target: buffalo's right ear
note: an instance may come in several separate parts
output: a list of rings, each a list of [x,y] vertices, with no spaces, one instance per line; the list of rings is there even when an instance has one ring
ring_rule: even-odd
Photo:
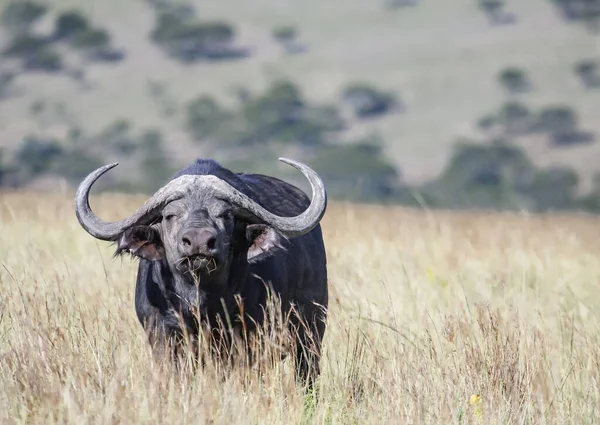
[[[156,261],[164,258],[164,248],[159,233],[155,228],[148,226],[135,226],[126,230],[121,236],[118,242],[118,247],[115,256],[120,255],[126,251],[133,255],[151,261]]]
[[[280,249],[284,249],[284,243],[286,238],[277,232],[270,226],[262,224],[251,224],[246,227],[246,239],[250,246],[248,247],[247,259],[250,264],[258,262],[274,253]]]

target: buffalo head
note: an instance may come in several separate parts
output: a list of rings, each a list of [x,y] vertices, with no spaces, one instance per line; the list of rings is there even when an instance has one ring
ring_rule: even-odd
[[[156,192],[132,215],[116,222],[106,222],[96,216],[90,208],[88,197],[91,187],[100,176],[115,167],[117,163],[104,166],[89,174],[80,185],[76,193],[75,204],[76,215],[82,227],[91,235],[98,239],[117,242],[117,253],[128,252],[135,256],[152,261],[166,261],[173,273],[188,279],[212,281],[227,273],[231,264],[233,248],[243,251],[248,264],[257,261],[280,248],[285,239],[306,234],[318,225],[326,209],[327,199],[323,183],[315,171],[303,164],[289,159],[279,158],[279,160],[300,170],[308,180],[312,189],[312,200],[305,212],[293,217],[283,217],[266,210],[256,201],[224,180],[214,175],[183,175],[172,180]]]

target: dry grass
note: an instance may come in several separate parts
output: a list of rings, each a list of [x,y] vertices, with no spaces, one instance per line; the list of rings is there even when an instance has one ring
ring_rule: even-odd
[[[1,423],[95,423],[192,423],[255,424],[449,423],[594,424],[600,412],[600,324],[598,219],[587,217],[540,217],[470,214],[428,214],[399,210],[331,204],[324,221],[331,284],[330,313],[318,398],[305,396],[295,389],[289,361],[275,365],[260,380],[256,374],[237,371],[223,382],[210,370],[176,379],[152,366],[149,349],[133,308],[135,262],[111,260],[111,247],[88,236],[76,223],[70,196],[4,193],[0,207],[0,413]],[[102,217],[113,219],[133,211],[140,200],[108,195],[94,198],[92,205]],[[468,402],[473,393],[480,395],[482,419]]]

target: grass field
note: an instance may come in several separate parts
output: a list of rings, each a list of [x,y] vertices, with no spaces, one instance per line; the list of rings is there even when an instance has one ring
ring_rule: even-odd
[[[224,19],[236,25],[239,44],[253,48],[253,56],[247,60],[209,64],[181,65],[168,59],[148,39],[155,16],[144,0],[88,2],[77,0],[46,0],[52,12],[41,22],[40,31],[51,28],[55,13],[73,7],[82,8],[94,24],[109,29],[115,46],[127,52],[126,60],[115,65],[95,64],[86,67],[86,77],[92,88],[84,91],[67,77],[30,74],[20,75],[16,83],[22,95],[0,102],[0,143],[13,146],[29,133],[64,135],[67,126],[74,122],[89,133],[95,133],[119,117],[129,119],[137,131],[151,126],[162,130],[174,159],[186,162],[190,154],[202,156],[204,146],[192,141],[182,129],[183,109],[172,119],[164,119],[149,93],[149,81],[165,82],[168,94],[181,109],[193,96],[211,93],[227,104],[233,101],[233,90],[241,86],[259,92],[276,77],[289,78],[300,85],[308,99],[321,102],[335,102],[344,86],[353,81],[367,81],[384,90],[393,90],[408,107],[406,114],[392,114],[381,119],[357,124],[347,137],[358,137],[376,129],[386,141],[386,155],[402,169],[403,175],[410,184],[435,177],[446,162],[456,136],[473,135],[477,120],[499,108],[508,99],[496,79],[499,72],[507,66],[522,67],[529,75],[535,88],[521,99],[534,110],[553,104],[563,104],[573,107],[579,113],[581,129],[600,134],[600,124],[596,116],[600,103],[599,92],[582,88],[572,69],[579,60],[597,58],[597,38],[579,25],[563,23],[548,0],[506,0],[507,9],[518,17],[515,25],[495,27],[490,25],[474,0],[422,1],[415,7],[391,11],[384,8],[384,0],[223,0],[191,1],[201,19]],[[564,164],[577,168],[585,184],[598,168],[600,150],[597,143],[566,149],[551,148],[543,139],[530,138],[520,141],[536,163],[543,166]],[[305,54],[287,56],[271,37],[272,28],[288,24],[298,27],[300,39],[309,48]],[[30,112],[33,102],[47,101],[50,111],[41,119],[34,118]],[[65,112],[57,115],[52,105],[63,103]]]
[[[317,399],[305,396],[294,388],[289,361],[276,365],[262,378],[237,370],[224,382],[209,371],[176,379],[152,365],[148,346],[132,306],[136,262],[113,260],[110,244],[96,241],[79,227],[74,215],[71,196],[27,193],[2,193],[0,217],[0,423],[7,424],[143,424],[147,423],[200,424],[442,424],[461,423],[506,424],[594,424],[600,412],[600,251],[600,219],[583,216],[536,216],[440,212],[433,214],[399,209],[331,204],[323,221],[330,272],[330,315]],[[101,217],[112,220],[134,211],[141,200],[106,194],[92,198],[92,206]],[[477,393],[481,404],[471,405],[468,400]]]

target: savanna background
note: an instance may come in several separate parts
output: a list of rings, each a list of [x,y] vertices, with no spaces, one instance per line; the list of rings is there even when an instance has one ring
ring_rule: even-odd
[[[600,121],[596,117],[600,105],[599,0],[344,0],[208,0],[0,1],[0,10],[0,419],[2,423],[315,423],[332,424],[377,423],[596,424],[600,415],[600,258],[598,249],[600,198]],[[236,171],[265,172],[309,188],[297,172],[276,160],[281,155],[304,161],[324,177],[330,201],[323,223],[330,275],[330,313],[318,393],[306,395],[294,386],[288,362],[273,364],[267,373],[238,370],[223,382],[210,370],[177,378],[154,366],[132,304],[136,262],[111,258],[114,247],[94,240],[79,227],[72,208],[74,188],[90,170],[112,161],[121,163],[93,190],[92,206],[104,219],[116,219],[134,211],[144,198],[195,157],[212,157]]]

